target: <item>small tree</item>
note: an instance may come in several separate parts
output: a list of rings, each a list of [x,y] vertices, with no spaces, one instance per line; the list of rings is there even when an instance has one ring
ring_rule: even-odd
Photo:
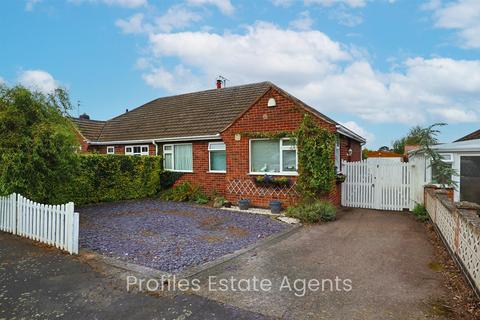
[[[14,192],[20,193],[35,201],[51,203],[57,203],[67,201],[62,195],[66,194],[65,190],[71,188],[74,175],[77,171],[77,154],[78,144],[72,122],[66,116],[71,107],[67,92],[59,88],[49,95],[38,92],[33,92],[21,86],[12,87],[0,86],[0,194],[8,194]]]
[[[310,116],[306,114],[299,128],[296,132],[296,137],[298,150],[299,170],[299,177],[297,181],[297,186],[299,191],[304,199],[315,199],[320,193],[329,192],[333,185],[335,177],[334,161],[335,135],[325,129],[318,126]]]
[[[445,126],[445,123],[437,123],[428,127],[417,129],[417,144],[421,147],[413,153],[423,153],[426,158],[430,160],[430,165],[428,166],[435,169],[435,175],[431,177],[443,187],[452,186],[456,187],[457,183],[453,181],[452,176],[457,176],[459,173],[446,163],[445,163],[439,153],[435,149],[431,148],[438,143],[438,135],[440,131],[437,127]]]
[[[406,145],[419,145],[422,138],[423,132],[424,129],[419,126],[416,126],[411,128],[406,136],[396,140],[392,142],[393,151],[396,153],[400,154],[404,154]]]

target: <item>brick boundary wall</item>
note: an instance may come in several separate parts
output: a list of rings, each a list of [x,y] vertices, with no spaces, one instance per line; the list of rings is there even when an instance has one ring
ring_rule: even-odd
[[[451,189],[441,189],[437,187],[427,186],[425,189],[425,206],[437,233],[448,250],[449,253],[462,272],[465,278],[480,299],[480,205],[468,202],[453,203],[453,193]]]

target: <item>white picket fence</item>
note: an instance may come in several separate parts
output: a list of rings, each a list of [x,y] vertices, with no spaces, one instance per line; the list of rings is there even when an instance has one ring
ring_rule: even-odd
[[[346,179],[342,186],[342,205],[349,207],[368,208],[384,210],[393,210],[400,211],[406,209],[413,209],[416,197],[414,193],[417,189],[412,187],[416,182],[411,172],[412,168],[411,164],[407,163],[388,161],[379,161],[373,162],[364,160],[357,162],[342,162],[342,172],[346,175]]]
[[[0,197],[0,230],[21,236],[50,245],[66,251],[72,254],[78,254],[79,224],[79,214],[74,211],[74,205],[72,202],[60,205],[47,205],[34,202],[20,195],[13,194],[9,196]]]

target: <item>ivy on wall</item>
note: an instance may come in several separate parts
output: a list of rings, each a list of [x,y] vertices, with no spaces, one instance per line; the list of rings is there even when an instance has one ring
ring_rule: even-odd
[[[298,170],[299,174],[297,185],[298,190],[304,199],[312,199],[316,198],[323,193],[329,192],[333,188],[335,177],[334,161],[335,139],[335,134],[317,125],[309,115],[306,113],[299,128],[296,132],[299,166]]]
[[[323,193],[327,193],[332,189],[335,179],[334,153],[335,147],[335,134],[323,128],[318,126],[309,114],[305,114],[299,129],[292,131],[268,132],[245,132],[240,134],[244,137],[253,138],[276,139],[291,138],[296,140],[298,156],[298,168],[299,176],[297,180],[297,188],[303,199],[315,199]]]

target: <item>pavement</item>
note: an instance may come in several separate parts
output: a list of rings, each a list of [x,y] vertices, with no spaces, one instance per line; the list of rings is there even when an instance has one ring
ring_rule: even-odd
[[[266,319],[262,315],[219,303],[196,295],[186,294],[163,296],[127,292],[125,284],[119,283],[118,277],[112,275],[112,270],[106,270],[85,260],[85,257],[73,257],[54,249],[38,245],[28,240],[8,234],[0,232],[0,319],[144,319]]]
[[[448,307],[451,298],[444,286],[443,275],[429,267],[436,264],[433,246],[427,237],[424,226],[407,213],[354,209],[341,212],[336,222],[305,227],[288,238],[267,247],[261,247],[196,276],[205,283],[209,280],[216,283],[223,279],[248,279],[269,279],[273,289],[242,292],[238,285],[229,285],[229,291],[211,291],[204,285],[199,294],[207,298],[273,317],[288,319],[447,319],[451,317]],[[304,283],[312,283],[312,290],[303,291]],[[316,282],[312,279],[318,280],[323,286],[315,286]],[[294,284],[295,279],[306,279],[298,281],[295,289]]]
[[[434,249],[427,237],[424,226],[407,213],[353,209],[340,212],[337,221],[325,224],[304,227],[286,237],[280,237],[195,275],[201,285],[199,291],[182,294],[134,293],[126,291],[125,280],[128,270],[118,271],[87,255],[74,257],[8,234],[0,233],[0,319],[26,318],[31,319],[51,319],[56,318],[79,319],[255,319],[273,318],[294,319],[449,319],[448,307],[451,298],[444,286],[442,274],[429,266],[436,265]],[[264,285],[259,286],[259,280],[272,282],[270,287]]]

